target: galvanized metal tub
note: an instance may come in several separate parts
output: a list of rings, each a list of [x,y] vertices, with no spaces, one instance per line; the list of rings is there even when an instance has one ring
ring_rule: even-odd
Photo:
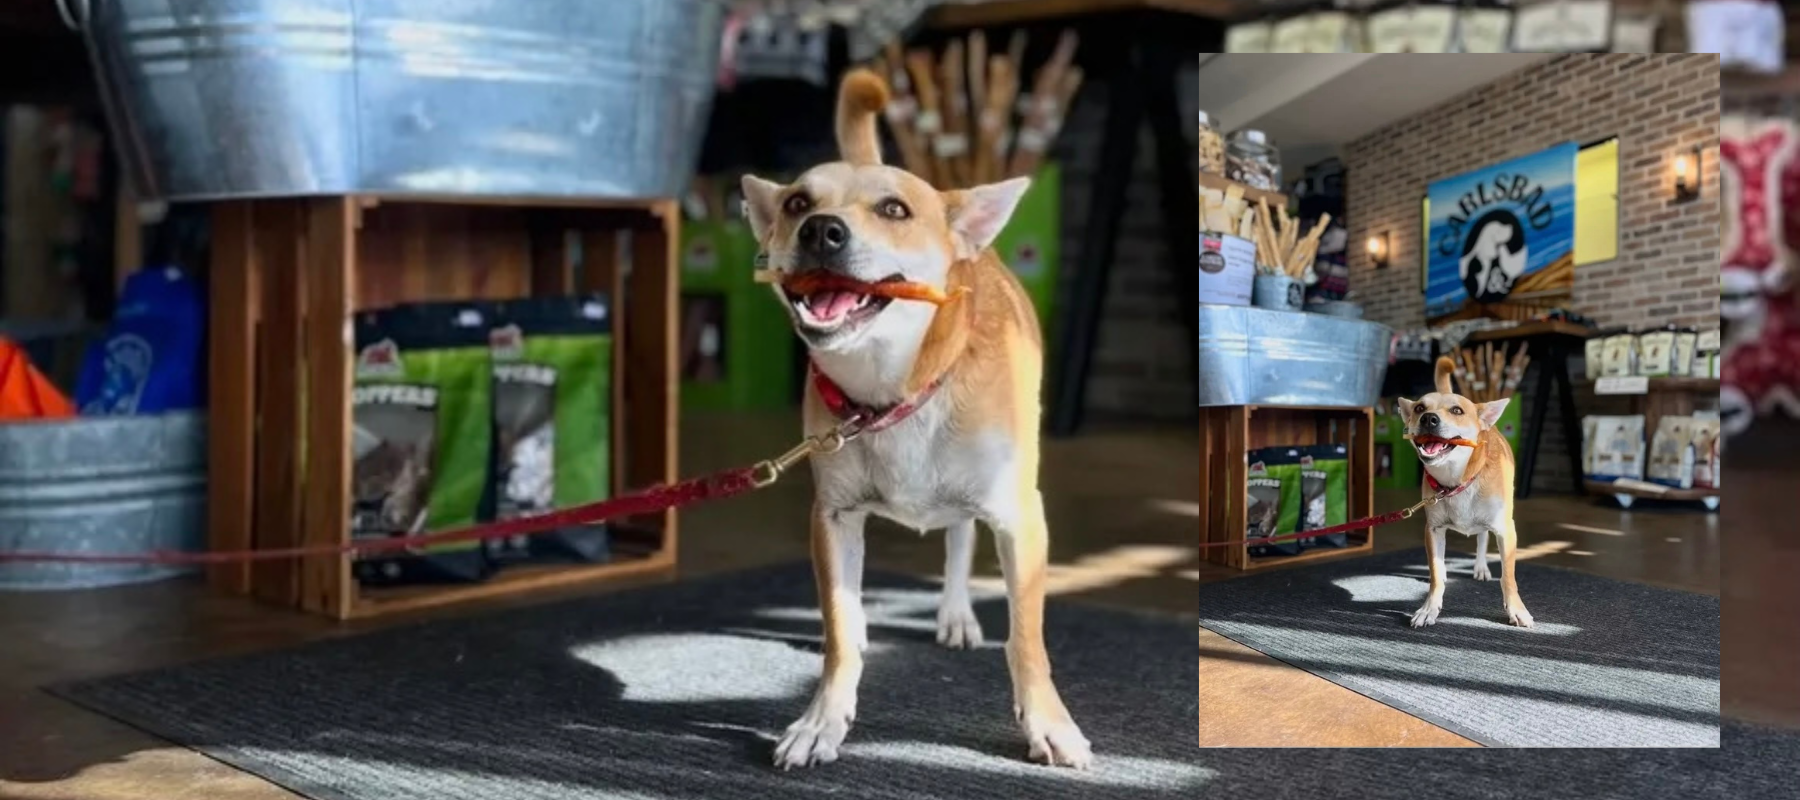
[[[717,0],[61,0],[83,30],[126,168],[145,196],[181,200],[359,193],[624,198],[679,196],[696,162],[713,95],[724,9]]]
[[[1199,406],[1264,405],[1363,407],[1375,405],[1385,374],[1392,330],[1375,322],[1322,315],[1247,307],[1200,304],[1199,309]]]
[[[0,425],[0,549],[114,554],[152,550],[199,550],[205,548],[206,424],[203,414],[183,413],[136,417],[106,417]],[[0,563],[0,590],[76,589],[136,583],[170,577],[189,570],[161,566]]]

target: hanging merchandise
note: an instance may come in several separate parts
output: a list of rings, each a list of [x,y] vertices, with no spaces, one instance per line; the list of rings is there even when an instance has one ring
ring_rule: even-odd
[[[1782,3],[1772,0],[1689,0],[1686,9],[1688,52],[1720,54],[1720,68],[1733,68],[1766,73],[1779,73],[1785,66],[1785,25]]]
[[[1643,9],[1622,10],[1617,14],[1613,26],[1613,38],[1611,53],[1657,53],[1657,38],[1661,28],[1661,19],[1659,15]]]
[[[1782,202],[1776,192],[1795,154],[1795,128],[1791,121],[1776,119],[1755,119],[1733,114],[1721,120],[1720,158],[1725,212],[1722,216],[1721,316],[1739,320],[1755,312],[1762,293],[1784,287],[1788,281],[1788,255],[1785,237],[1778,239],[1775,232],[1784,231]]]
[[[1510,0],[1480,0],[1465,5],[1458,14],[1456,39],[1453,52],[1476,54],[1485,53],[1503,53],[1509,51],[1514,16]]]
[[[799,79],[821,86],[829,86],[832,70],[828,67],[834,33],[842,31],[849,61],[860,62],[878,57],[886,43],[903,38],[939,0],[764,0],[733,15],[725,34],[733,39],[722,48],[733,60],[728,70],[733,82],[756,79]]]
[[[1263,53],[1274,52],[1272,39],[1274,27],[1273,23],[1264,17],[1231,25],[1226,31],[1224,52],[1232,54],[1247,53]]]
[[[1336,0],[1323,8],[1313,11],[1309,16],[1309,29],[1306,52],[1313,53],[1339,53],[1358,52],[1364,39],[1363,22],[1360,16],[1349,12],[1350,0]]]
[[[1516,8],[1512,30],[1511,50],[1518,52],[1606,52],[1611,48],[1613,28],[1613,3],[1609,0],[1540,0],[1518,4]]]
[[[1798,293],[1789,292],[1770,297],[1762,313],[1751,328],[1735,335],[1721,355],[1714,359],[1721,382],[1719,402],[1723,430],[1728,436],[1741,434],[1750,427],[1755,417],[1781,413],[1791,417],[1800,416],[1800,397],[1795,394],[1800,386],[1800,301]],[[1702,335],[1696,346],[1700,352],[1717,343],[1716,331],[1713,337]]]
[[[76,389],[76,403],[83,415],[117,415],[150,414],[203,407],[205,394],[203,349],[205,321],[204,293],[198,282],[177,267],[142,269],[127,279],[121,291],[114,317],[105,337],[89,348]]]
[[[1367,51],[1374,53],[1445,53],[1453,51],[1458,17],[1457,0],[1440,0],[1424,2],[1417,0],[1389,0],[1373,6],[1366,17]]]

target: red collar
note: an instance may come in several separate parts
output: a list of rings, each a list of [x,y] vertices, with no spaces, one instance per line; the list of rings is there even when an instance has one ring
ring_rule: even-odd
[[[854,426],[858,433],[873,433],[892,426],[905,419],[926,403],[942,385],[946,376],[941,375],[914,396],[896,404],[883,408],[869,406],[853,400],[815,364],[809,364],[813,386],[828,410],[837,418]]]
[[[1446,489],[1426,470],[1425,479],[1428,487],[1441,499],[1446,499],[1460,493],[1472,484],[1474,480],[1467,480],[1453,487]]]

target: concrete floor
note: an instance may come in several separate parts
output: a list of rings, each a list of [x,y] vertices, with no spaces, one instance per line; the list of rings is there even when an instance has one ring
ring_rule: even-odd
[[[245,800],[294,797],[278,787],[47,696],[36,686],[350,634],[418,618],[341,625],[210,595],[193,582],[78,593],[0,595],[0,782],[0,798],[79,800],[146,797]],[[1800,727],[1800,698],[1794,697],[1792,679],[1800,667],[1800,595],[1786,577],[1800,564],[1800,550],[1773,525],[1744,524],[1753,519],[1790,519],[1782,501],[1800,470],[1788,465],[1782,472],[1732,470],[1733,496],[1723,516],[1639,509],[1629,514],[1579,498],[1545,497],[1521,503],[1519,520],[1525,557],[1614,577],[1718,594],[1722,567],[1728,576],[1724,707],[1734,716]],[[1190,427],[1164,430],[1102,430],[1045,445],[1044,487],[1052,526],[1052,592],[1065,599],[1195,616],[1193,589],[1199,582],[1228,579],[1238,572],[1200,563],[1193,545],[1197,524],[1197,440]],[[1201,745],[1468,745],[1456,735],[1203,631],[1200,635],[1198,670]],[[695,575],[805,558],[808,488],[803,478],[683,516],[682,574]],[[690,419],[684,427],[683,473],[694,474],[770,455],[788,447],[796,426],[789,415]],[[870,568],[938,575],[944,558],[940,541],[881,525],[867,537]],[[1418,547],[1421,533],[1415,524],[1381,529],[1379,550]],[[998,580],[991,543],[983,542],[976,561],[979,578]],[[1382,509],[1408,504],[1410,492],[1392,492],[1377,498]],[[1719,527],[1729,527],[1734,546],[1721,566]]]

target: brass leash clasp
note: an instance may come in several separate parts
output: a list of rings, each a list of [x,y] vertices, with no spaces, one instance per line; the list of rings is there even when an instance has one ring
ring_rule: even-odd
[[[1438,494],[1434,493],[1424,499],[1403,511],[1402,516],[1403,519],[1409,519],[1414,516],[1417,512],[1425,508],[1436,504],[1440,499]]]
[[[797,445],[775,458],[759,462],[753,470],[752,483],[757,488],[762,488],[777,482],[783,473],[814,455],[831,454],[837,452],[862,432],[854,420],[846,422],[823,434],[806,437]]]

